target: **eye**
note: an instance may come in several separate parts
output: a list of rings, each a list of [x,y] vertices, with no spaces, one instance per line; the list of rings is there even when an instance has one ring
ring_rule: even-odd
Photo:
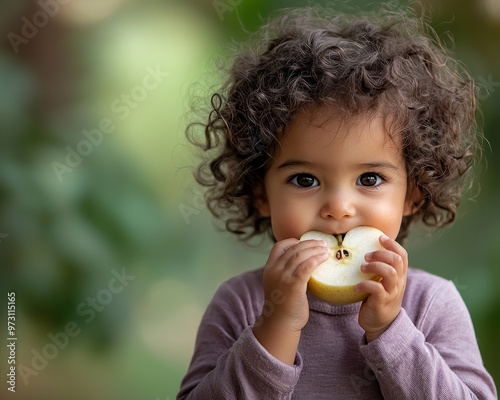
[[[318,180],[313,176],[309,174],[303,173],[302,173],[291,176],[288,181],[289,182],[294,185],[303,188],[310,188],[318,186],[319,184]]]
[[[363,173],[358,179],[356,183],[358,185],[369,187],[372,187],[380,185],[383,181],[382,177],[380,175],[373,173]]]

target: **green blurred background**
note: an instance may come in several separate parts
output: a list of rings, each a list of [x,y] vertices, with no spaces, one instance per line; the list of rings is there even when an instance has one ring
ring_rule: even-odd
[[[305,5],[307,1],[195,0],[172,1],[140,0],[2,0],[0,7],[0,223],[0,340],[7,338],[7,293],[16,292],[16,397],[23,399],[127,399],[158,400],[173,399],[189,363],[199,319],[219,282],[242,271],[261,266],[270,246],[247,247],[216,228],[191,177],[194,156],[184,137],[191,98],[219,80],[213,65],[223,59],[232,43],[244,40],[276,8]],[[428,0],[434,29],[443,35],[452,34],[457,57],[465,63],[480,85],[478,91],[482,112],[478,118],[487,138],[479,183],[482,191],[476,199],[464,202],[454,227],[431,237],[424,232],[413,233],[408,247],[412,265],[454,280],[470,310],[485,363],[498,383],[500,379],[500,292],[497,288],[500,277],[500,188],[498,184],[500,160],[495,154],[499,144],[500,109],[500,2],[496,0]],[[7,346],[0,346],[1,396],[7,398]],[[349,1],[349,7],[366,7],[362,1]],[[86,155],[76,159],[74,150]]]

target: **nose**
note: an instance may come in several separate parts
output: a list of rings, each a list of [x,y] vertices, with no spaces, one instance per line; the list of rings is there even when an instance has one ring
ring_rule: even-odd
[[[354,200],[346,191],[337,190],[333,192],[326,193],[323,199],[321,208],[320,212],[322,217],[327,219],[332,218],[339,220],[346,217],[350,217],[354,215],[355,211],[355,207]]]

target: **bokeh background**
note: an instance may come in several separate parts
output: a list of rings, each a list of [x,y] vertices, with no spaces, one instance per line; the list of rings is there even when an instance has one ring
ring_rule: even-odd
[[[0,346],[1,398],[39,399],[173,400],[190,359],[199,320],[214,291],[223,280],[242,271],[258,267],[264,262],[270,246],[249,247],[218,230],[202,201],[202,194],[191,178],[194,156],[184,137],[184,128],[190,119],[189,104],[193,96],[201,96],[220,79],[214,66],[225,58],[231,45],[244,40],[276,8],[305,5],[307,1],[221,0],[1,0],[0,13],[0,340],[7,342],[7,293],[16,293],[16,394],[7,393],[7,347]],[[486,137],[481,174],[476,186],[481,186],[480,196],[465,200],[454,227],[431,237],[424,232],[413,233],[408,247],[412,264],[453,280],[470,309],[486,367],[500,383],[500,290],[500,212],[499,159],[500,93],[500,1],[496,0],[428,0],[427,7],[434,29],[441,34],[477,80],[482,112],[478,116]],[[379,2],[338,2],[338,7],[375,8]]]

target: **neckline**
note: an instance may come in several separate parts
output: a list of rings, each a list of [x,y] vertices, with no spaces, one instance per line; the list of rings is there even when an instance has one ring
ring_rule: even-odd
[[[361,301],[355,303],[343,305],[337,305],[328,303],[318,298],[308,291],[307,294],[309,305],[309,309],[323,313],[333,315],[340,315],[358,313],[362,303]]]

